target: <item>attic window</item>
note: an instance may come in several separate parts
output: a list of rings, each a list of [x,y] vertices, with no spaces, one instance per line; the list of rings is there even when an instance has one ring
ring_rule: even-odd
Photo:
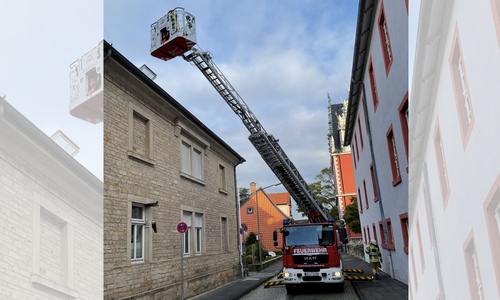
[[[254,212],[253,207],[247,207],[247,214],[253,214]]]

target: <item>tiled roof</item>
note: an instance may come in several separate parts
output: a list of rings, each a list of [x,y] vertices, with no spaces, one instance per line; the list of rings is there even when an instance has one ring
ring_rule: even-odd
[[[276,193],[268,194],[269,198],[277,205],[291,204],[291,198],[289,193],[285,192],[281,193]]]

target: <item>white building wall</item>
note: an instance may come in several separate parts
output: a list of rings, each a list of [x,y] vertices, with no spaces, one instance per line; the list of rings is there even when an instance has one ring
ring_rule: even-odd
[[[498,115],[500,104],[497,100],[497,86],[500,81],[500,50],[493,21],[492,1],[469,2],[471,1],[429,1],[421,9],[421,13],[429,19],[425,24],[420,23],[419,28],[429,26],[429,32],[419,32],[415,69],[423,70],[413,81],[412,94],[416,94],[410,117],[413,124],[409,132],[416,132],[410,139],[411,149],[412,173],[410,193],[410,235],[414,257],[410,258],[410,289],[413,299],[435,299],[439,295],[440,299],[500,299],[498,274],[496,274],[494,257],[500,255],[500,249],[492,249],[487,224],[484,205],[500,173],[500,142],[495,138],[500,126]],[[470,138],[465,148],[462,139],[449,62],[452,44],[456,27],[458,28],[475,121]],[[438,117],[442,136],[450,190],[449,199],[445,206],[442,198],[434,146],[434,132]],[[472,233],[474,239],[480,276],[481,298],[475,292],[471,293],[468,276],[472,273],[467,269],[465,248]],[[430,209],[433,213],[436,236],[435,244],[431,246],[431,228],[426,220]],[[428,169],[427,187],[430,207],[426,205],[422,187],[426,180],[423,161]],[[416,229],[417,215],[421,231],[420,241]],[[424,253],[418,252],[420,242]],[[448,14],[440,13],[439,7]],[[424,138],[418,139],[422,131]],[[422,92],[427,89],[430,94]],[[414,258],[415,266],[411,265]],[[434,72],[434,77],[428,77]]]
[[[380,189],[378,193],[383,205],[385,219],[391,218],[395,249],[390,251],[395,278],[405,283],[408,283],[408,255],[404,251],[403,230],[400,223],[400,215],[408,212],[408,184],[407,161],[398,109],[408,89],[408,16],[404,1],[379,1],[374,17],[372,28],[370,46],[363,80],[366,92],[366,109],[369,119],[372,137],[376,168]],[[382,240],[380,234],[379,223],[382,219],[380,209],[380,202],[375,203],[370,168],[372,161],[365,123],[363,106],[360,102],[357,112],[361,119],[361,131],[363,136],[364,146],[362,151],[360,140],[360,129],[356,120],[355,131],[360,158],[354,171],[356,184],[362,194],[358,196],[358,204],[362,200],[363,212],[360,216],[362,228],[368,227],[373,239],[373,223],[375,223],[379,245]],[[384,7],[394,60],[388,74],[386,75],[378,26],[378,20],[382,3]],[[386,136],[391,124],[396,143],[402,181],[395,186],[391,185],[393,178]],[[368,69],[371,56],[375,75],[379,98],[378,106],[375,113]],[[383,267],[384,271],[391,275],[389,252],[384,248],[382,252],[384,262]],[[363,183],[365,179],[369,203],[367,210]],[[353,139],[351,146],[356,148],[356,143]]]

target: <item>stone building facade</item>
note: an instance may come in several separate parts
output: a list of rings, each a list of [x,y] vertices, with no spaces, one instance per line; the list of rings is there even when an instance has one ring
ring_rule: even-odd
[[[0,299],[34,299],[47,300],[51,299],[92,300],[102,299],[103,270],[102,257],[102,182],[0,96],[0,186],[1,225],[0,244],[2,248],[0,256]]]
[[[105,41],[104,120],[104,299],[181,299],[181,252],[183,261],[184,297],[197,295],[241,277],[241,264],[238,247],[237,203],[235,179],[236,166],[245,161],[242,157],[110,45]],[[179,222],[185,222],[189,230],[182,236],[176,229]],[[185,242],[181,249],[181,237]]]

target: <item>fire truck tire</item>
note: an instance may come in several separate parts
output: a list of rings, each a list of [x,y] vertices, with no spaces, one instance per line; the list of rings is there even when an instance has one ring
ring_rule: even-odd
[[[288,294],[295,294],[295,285],[291,285],[287,284],[285,285],[287,293]]]

